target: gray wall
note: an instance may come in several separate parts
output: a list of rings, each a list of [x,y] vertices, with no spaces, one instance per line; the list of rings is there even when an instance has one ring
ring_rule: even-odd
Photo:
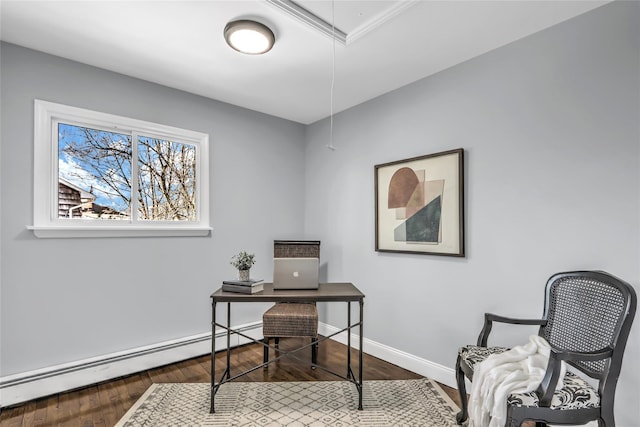
[[[241,250],[255,252],[258,260],[252,272],[267,279],[272,275],[272,239],[301,235],[303,227],[304,126],[128,77],[7,44],[2,44],[2,141],[1,188],[2,200],[1,319],[1,376],[8,375],[203,333],[210,330],[210,295],[224,279],[234,278],[237,274],[229,263],[231,256]],[[210,192],[212,234],[205,238],[55,239],[38,239],[25,228],[33,219],[33,102],[34,98],[205,132],[210,135]],[[234,324],[256,321],[256,308],[234,310]]]
[[[10,45],[2,44],[1,292],[2,376],[208,331],[209,315],[208,295],[220,281],[233,273],[227,259],[243,248],[257,252],[256,274],[270,278],[271,239],[304,235],[321,238],[327,279],[354,281],[365,293],[366,338],[452,368],[458,345],[475,341],[483,311],[495,311],[507,315],[538,316],[542,307],[542,286],[551,273],[573,269],[605,269],[640,287],[640,133],[639,34],[640,10],[639,4],[618,2],[494,51],[345,112],[335,117],[335,153],[326,149],[329,124],[325,121],[306,127]],[[213,233],[209,238],[38,240],[24,228],[32,219],[32,169],[33,97],[208,132],[211,138],[211,205]],[[374,253],[373,165],[459,147],[466,149],[467,258],[460,258]],[[635,325],[623,368],[616,410],[618,426],[637,425],[640,382],[640,336]],[[73,260],[83,281],[68,282],[56,270],[57,264]],[[240,311],[234,323],[259,319],[259,312]],[[343,315],[329,310],[325,322],[340,326]]]
[[[334,118],[334,152],[327,149],[328,122],[317,123],[307,128],[306,232],[322,236],[330,281],[351,280],[365,292],[365,337],[453,369],[458,345],[475,342],[485,311],[523,317],[538,317],[541,313],[545,280],[555,272],[577,269],[602,269],[621,277],[640,290],[640,151],[640,31],[640,4],[617,2],[479,57],[354,108]],[[462,259],[433,256],[380,253],[374,252],[374,165],[460,147],[465,148],[466,229],[467,257]],[[623,367],[616,407],[618,426],[637,426],[640,383],[640,327],[635,324]],[[507,330],[510,344],[526,342],[529,330],[521,337]],[[338,325],[342,317],[329,309],[328,323]]]

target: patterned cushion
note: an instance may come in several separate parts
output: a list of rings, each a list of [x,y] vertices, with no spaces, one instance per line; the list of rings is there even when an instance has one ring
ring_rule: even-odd
[[[582,378],[567,370],[564,380],[564,387],[554,393],[550,407],[553,409],[565,410],[591,408],[596,408],[600,406],[600,399],[597,390]],[[494,354],[501,353],[508,350],[508,348],[502,347],[488,347],[466,346],[459,349],[459,355],[464,362],[473,370],[477,364],[485,360],[489,355]],[[535,392],[519,394],[513,394],[508,397],[507,401],[507,405],[536,407],[539,406],[539,399]]]
[[[475,365],[485,360],[489,355],[494,354],[501,353],[509,349],[505,347],[484,347],[469,345],[471,346],[466,346],[459,349],[459,356],[473,371],[475,366]]]
[[[551,409],[566,410],[596,408],[600,406],[600,398],[597,390],[582,378],[573,373],[568,371],[564,378],[564,387],[554,393],[550,407]],[[513,394],[508,397],[507,401],[508,405],[535,407],[539,406],[538,395],[534,392],[520,394]]]

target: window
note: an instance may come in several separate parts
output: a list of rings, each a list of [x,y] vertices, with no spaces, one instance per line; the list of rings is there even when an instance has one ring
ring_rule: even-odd
[[[31,228],[38,237],[98,237],[194,235],[206,235],[210,233],[208,205],[208,135],[201,133],[73,107],[35,100],[34,152],[34,224]]]

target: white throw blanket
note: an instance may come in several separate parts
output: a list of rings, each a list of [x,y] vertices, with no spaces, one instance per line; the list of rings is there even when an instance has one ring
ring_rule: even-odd
[[[527,344],[515,347],[505,352],[491,355],[475,367],[469,404],[469,427],[504,427],[506,420],[506,398],[513,393],[526,393],[536,390],[543,378],[548,364],[550,349],[548,342],[540,336],[532,335]],[[566,371],[566,366],[562,361],[560,377],[556,390],[563,387],[562,380]]]

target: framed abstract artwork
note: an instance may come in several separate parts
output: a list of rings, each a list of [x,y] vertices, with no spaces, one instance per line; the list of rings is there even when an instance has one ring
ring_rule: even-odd
[[[401,160],[374,166],[375,178],[375,250],[381,252],[396,252],[464,257],[464,177],[463,148]]]

